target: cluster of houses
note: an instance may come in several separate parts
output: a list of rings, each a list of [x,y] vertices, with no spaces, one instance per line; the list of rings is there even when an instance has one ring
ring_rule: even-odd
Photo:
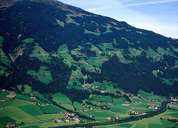
[[[146,107],[149,109],[157,110],[161,108],[157,105],[155,104],[150,104]]]
[[[125,107],[130,106],[130,102],[126,101],[121,105],[123,106],[127,106]]]
[[[119,121],[120,118],[118,116],[116,117],[107,117],[107,120],[110,121]]]
[[[11,99],[15,99],[16,97],[16,93],[14,92],[9,92],[9,93],[6,97]]]
[[[69,122],[72,121],[76,123],[80,123],[80,120],[78,116],[73,113],[65,112],[64,115],[64,119],[55,119],[54,121],[57,123],[65,122]]]
[[[67,120],[71,121],[80,122],[79,117],[77,116],[73,113],[65,112],[64,115],[64,119]]]
[[[12,122],[8,122],[5,126],[5,128],[17,128],[16,123]]]
[[[139,116],[147,114],[145,112],[131,111],[130,110],[129,115],[135,116]],[[157,105],[155,104],[150,104],[146,107],[149,109],[157,110],[161,108]]]
[[[173,102],[178,102],[178,98],[176,97],[170,97],[170,100]]]
[[[135,111],[131,111],[130,110],[129,115],[134,116],[138,116],[145,115],[147,113]]]

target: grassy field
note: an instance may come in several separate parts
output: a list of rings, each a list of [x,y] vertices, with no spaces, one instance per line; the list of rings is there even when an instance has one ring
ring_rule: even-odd
[[[41,66],[39,70],[37,71],[30,70],[26,73],[32,76],[33,78],[38,80],[42,83],[46,85],[50,84],[53,80],[52,75],[48,68],[44,66]]]
[[[130,123],[130,124],[134,125],[131,127],[136,128],[165,128],[169,127],[173,126],[171,127],[176,127],[176,124],[172,122],[166,120],[162,120],[159,118],[164,117],[166,116],[167,118],[167,114],[171,112],[169,110],[167,111],[166,112],[159,115],[151,118],[145,119],[138,121]],[[171,117],[175,115],[170,114]],[[176,113],[178,114],[178,112],[173,112]]]
[[[107,120],[111,117],[116,117],[117,115],[117,114],[110,111],[104,110],[91,110],[93,111],[88,111],[87,114],[92,115],[92,118],[93,116],[96,120],[101,121]]]
[[[27,95],[22,94],[18,94],[14,92],[6,91],[0,91],[0,128],[4,126],[7,122],[15,122],[22,128],[44,128],[56,126],[60,126],[77,123],[73,121],[67,122],[63,121],[64,117],[63,113],[66,111],[61,108],[52,104],[43,102],[33,98]],[[118,98],[114,98],[110,96],[95,95],[91,95],[89,99],[81,102],[75,102],[73,103],[67,95],[61,93],[57,93],[52,95],[54,102],[65,108],[69,109],[73,111],[77,111],[80,113],[93,118],[97,121],[107,121],[115,117],[121,117],[119,118],[130,116],[129,113],[132,110],[140,112],[144,112],[148,111],[147,104],[153,103],[158,104],[166,98],[157,96],[156,95],[143,92],[139,92],[139,97],[135,96],[131,99],[134,100],[130,103],[123,97]],[[178,104],[171,105],[175,110],[169,108],[166,112],[154,117],[141,120],[124,124],[105,126],[99,126],[96,128],[164,128],[172,126],[176,127],[174,122],[171,122],[165,119],[161,120],[160,118],[178,118],[178,113],[177,109]],[[55,122],[56,119],[60,119],[60,122]],[[105,87],[111,91],[113,89]],[[44,97],[40,95],[41,98],[45,99]],[[103,108],[103,106],[107,106],[107,108]]]
[[[141,120],[128,123],[119,124],[118,126],[118,124],[114,125],[100,126],[96,127],[99,128],[176,128],[178,127],[175,122],[171,122],[165,119],[160,120],[162,119],[159,118],[169,117],[176,118],[178,117],[178,111],[168,110],[167,111],[159,115],[155,116],[151,118],[143,119]]]
[[[38,100],[36,101],[31,100],[30,97],[21,95],[20,94],[16,95],[16,98],[9,98],[8,95],[12,92],[6,91],[2,92],[1,90],[0,93],[0,128],[4,127],[5,124],[9,122],[16,122],[16,124],[22,127],[26,128],[30,127],[29,128],[35,127],[34,128],[38,127],[42,128],[46,128],[48,127],[62,125],[59,123],[55,123],[54,120],[56,119],[60,119],[64,118],[63,115],[64,110],[56,106],[50,104],[40,103]]]
[[[74,110],[71,100],[65,95],[61,93],[57,93],[52,96],[53,97],[53,101],[62,106],[65,108],[72,110]]]

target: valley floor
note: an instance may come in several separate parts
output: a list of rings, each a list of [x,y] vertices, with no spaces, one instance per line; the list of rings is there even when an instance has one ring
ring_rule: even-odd
[[[89,100],[81,103],[71,101],[66,95],[59,93],[53,94],[51,100],[47,98],[36,92],[30,95],[29,94],[13,92],[14,91],[0,90],[0,128],[11,126],[17,126],[21,128],[41,128],[56,127],[60,128],[71,127],[79,127],[94,126],[98,128],[105,128],[103,127],[112,128],[156,128],[161,128],[165,127],[174,128],[178,127],[178,104],[176,98],[168,99],[141,91],[139,95],[131,97],[132,102],[124,101],[123,97],[111,99],[109,96],[101,96],[97,95],[93,96],[92,102]],[[99,102],[102,98],[103,102]],[[97,103],[92,103],[94,101]],[[101,103],[108,103],[104,104]]]

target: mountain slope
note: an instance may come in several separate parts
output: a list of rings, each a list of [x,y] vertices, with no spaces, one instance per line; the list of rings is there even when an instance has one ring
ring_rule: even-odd
[[[100,83],[101,88],[104,88],[102,83],[111,82],[113,87],[122,89],[131,92],[136,93],[141,89],[163,95],[177,94],[178,90],[178,81],[177,77],[178,73],[178,42],[176,40],[162,36],[153,32],[140,29],[133,27],[124,22],[119,22],[113,19],[89,13],[77,8],[52,0],[11,0],[1,4],[0,13],[0,43],[1,49],[0,53],[1,57],[0,62],[0,74],[1,88],[15,88],[19,86],[29,85],[33,87],[33,89],[42,92],[59,92],[57,91],[67,92],[71,89],[85,89],[85,85],[88,84],[92,87],[98,85],[95,83]],[[76,95],[80,97],[80,93]]]
[[[178,98],[176,98],[178,90],[178,40],[168,38],[153,32],[133,27],[124,22],[120,22],[110,18],[97,15],[87,12],[81,9],[64,4],[55,0],[1,0],[0,3],[0,127],[46,128],[51,127],[100,127],[122,127],[126,128],[137,127],[147,128],[164,127],[176,127]]]

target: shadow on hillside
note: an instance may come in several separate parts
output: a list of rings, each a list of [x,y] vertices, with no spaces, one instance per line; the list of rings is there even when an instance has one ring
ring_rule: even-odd
[[[155,93],[155,94],[164,95],[174,94],[177,95],[178,90],[178,86],[175,85],[175,84],[170,87],[170,85],[163,84],[160,79],[155,77],[152,73],[152,71],[155,67],[159,66],[151,63],[146,59],[142,58],[139,58],[142,60],[137,61],[134,63],[126,64],[120,63],[120,62],[116,56],[113,56],[113,57],[102,65],[102,75],[103,73],[105,77],[117,84],[118,87],[131,92],[133,93],[137,93],[140,89],[151,92],[151,91]]]

